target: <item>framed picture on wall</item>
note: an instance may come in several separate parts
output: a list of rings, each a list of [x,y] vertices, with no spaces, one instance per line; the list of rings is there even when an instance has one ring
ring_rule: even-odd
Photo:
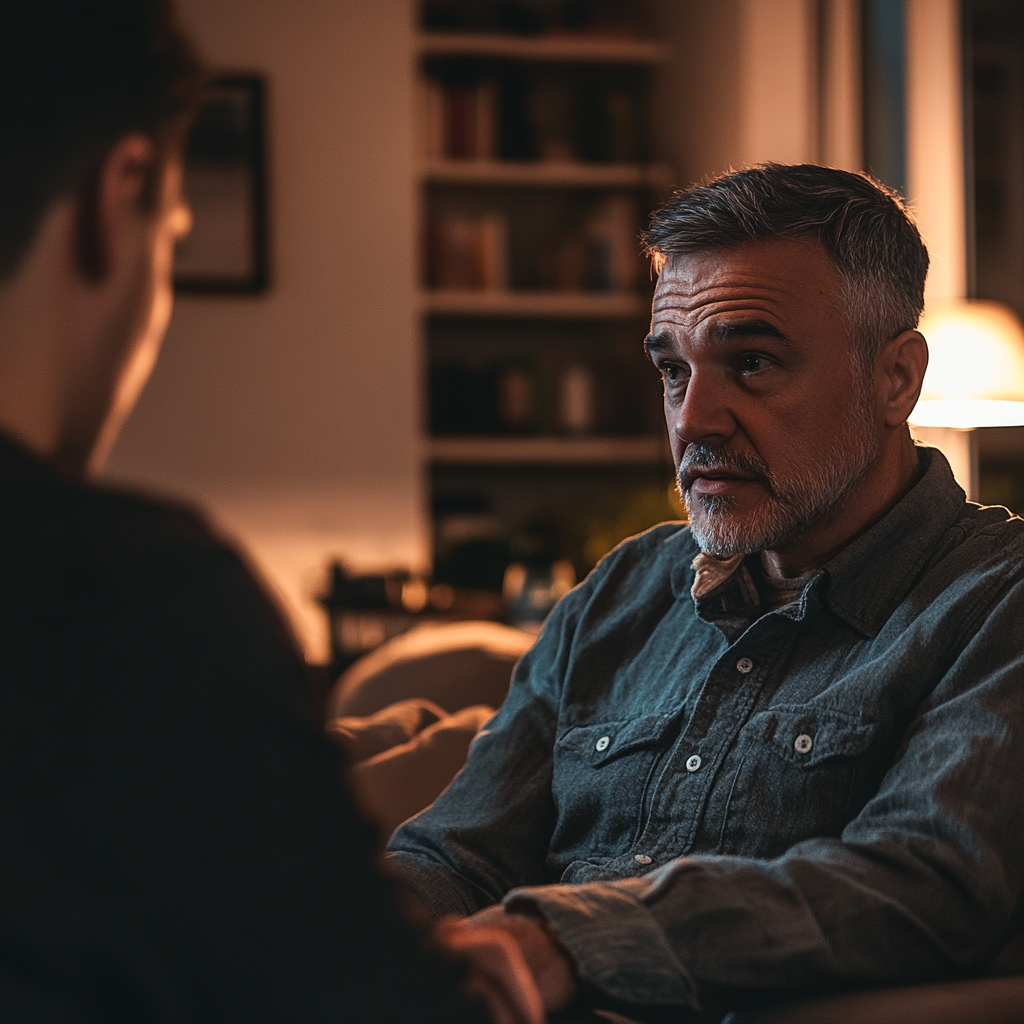
[[[231,294],[252,294],[264,291],[268,283],[266,192],[264,161],[264,82],[258,75],[220,75],[208,84],[186,147],[183,189],[192,209],[194,221],[191,233],[179,244],[175,257],[174,278],[176,291],[186,293]]]

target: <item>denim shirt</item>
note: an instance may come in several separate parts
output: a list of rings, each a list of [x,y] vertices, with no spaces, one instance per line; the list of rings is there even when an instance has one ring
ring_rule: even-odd
[[[394,833],[389,857],[433,913],[466,914],[503,899],[509,908],[529,904],[545,916],[573,955],[584,988],[597,1006],[693,1020],[762,1000],[840,988],[934,980],[979,970],[1024,923],[1024,521],[1001,508],[968,504],[940,453],[920,447],[923,476],[886,516],[812,576],[796,602],[762,615],[756,555],[694,600],[696,542],[682,524],[664,524],[619,546],[555,609],[536,645],[518,663],[508,700],[472,744],[467,766],[435,804]]]

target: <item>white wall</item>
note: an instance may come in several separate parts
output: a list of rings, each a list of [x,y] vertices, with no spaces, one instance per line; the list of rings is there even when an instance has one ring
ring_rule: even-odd
[[[714,5],[704,0],[659,0],[656,6],[658,39],[670,48],[672,58],[656,72],[653,126],[658,152],[672,161],[676,171],[676,183],[682,187],[735,166],[739,155],[738,145],[742,56],[740,42],[743,0],[719,0]]]
[[[817,152],[817,70],[815,4],[807,0],[743,0],[740,38],[741,108],[738,121],[737,164],[751,164],[767,161],[798,163],[816,159]]]
[[[768,160],[787,162],[818,161],[858,171],[862,160],[859,3],[845,0],[659,0],[658,34],[673,49],[673,60],[660,74],[657,125],[661,150],[674,158],[682,186],[725,170]],[[926,296],[931,299],[962,298],[966,291],[966,265],[960,0],[905,0],[908,198],[933,257]]]
[[[657,6],[659,36],[674,51],[672,61],[658,73],[656,127],[660,149],[674,160],[681,186],[730,169],[766,161],[803,162],[822,158],[818,48],[818,3],[814,0],[661,0]],[[830,56],[824,76],[833,125],[841,126],[824,141],[832,155],[845,160],[851,132],[846,108],[850,103],[846,56],[850,0],[829,0],[820,6],[826,17],[825,29]],[[837,114],[847,118],[840,125]]]
[[[966,260],[966,220],[961,21],[960,0],[905,0],[906,36],[907,184],[908,197],[931,257],[926,289],[926,302],[965,298],[967,281]]]
[[[262,72],[268,77],[268,142],[272,289],[260,297],[180,297],[161,360],[109,463],[108,476],[195,499],[244,542],[294,619],[311,658],[326,654],[326,630],[311,595],[320,586],[328,556],[340,555],[359,569],[424,565],[428,557],[420,447],[419,350],[415,310],[416,250],[413,119],[413,0],[181,0],[182,14],[209,62],[217,68]]]

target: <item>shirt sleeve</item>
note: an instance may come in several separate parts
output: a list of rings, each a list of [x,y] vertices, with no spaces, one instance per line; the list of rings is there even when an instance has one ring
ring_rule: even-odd
[[[389,842],[387,859],[410,884],[430,915],[469,914],[497,902],[513,887],[550,882],[546,859],[556,815],[552,792],[552,759],[557,729],[559,700],[575,624],[599,569],[580,587],[569,594],[552,612],[536,644],[519,660],[505,704],[477,735],[469,751],[466,767],[432,806],[397,829]]]
[[[620,1009],[661,1007],[689,1017],[817,991],[947,979],[981,969],[1023,925],[1024,807],[1019,790],[1024,758],[1024,584],[1017,584],[1000,600],[916,715],[879,790],[838,838],[805,840],[772,860],[707,855],[676,859],[639,878],[565,886],[521,887],[504,897],[510,910],[529,903],[549,920],[575,959],[582,980],[598,1004]]]

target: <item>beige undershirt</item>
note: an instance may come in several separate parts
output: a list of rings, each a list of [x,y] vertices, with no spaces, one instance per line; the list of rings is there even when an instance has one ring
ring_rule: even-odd
[[[700,551],[691,564],[695,571],[695,578],[691,590],[691,595],[694,600],[699,600],[713,590],[732,575],[744,556],[740,555],[724,560],[720,560]]]
[[[798,601],[804,588],[814,574],[814,570],[800,577],[790,578],[777,575],[772,572],[762,551],[761,560],[763,593],[761,602],[762,608],[761,615]],[[698,600],[711,592],[735,572],[744,556],[740,555],[721,561],[701,551],[692,562],[696,573],[691,593],[694,600]]]
[[[762,551],[761,558],[765,604],[765,611],[773,611],[799,600],[802,591],[817,570],[812,571],[799,577],[789,578],[773,574]]]

